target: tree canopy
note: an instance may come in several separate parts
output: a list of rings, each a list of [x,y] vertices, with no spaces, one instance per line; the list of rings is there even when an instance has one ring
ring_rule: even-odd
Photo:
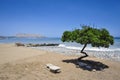
[[[72,31],[65,31],[62,36],[62,39],[60,39],[64,42],[76,42],[81,44],[84,45],[83,49],[80,51],[83,52],[84,48],[88,45],[86,44],[91,44],[92,47],[103,47],[108,48],[109,46],[114,44],[114,41],[113,36],[110,35],[109,31],[104,28],[100,29],[95,28],[88,26],[82,26],[82,29],[76,29]]]

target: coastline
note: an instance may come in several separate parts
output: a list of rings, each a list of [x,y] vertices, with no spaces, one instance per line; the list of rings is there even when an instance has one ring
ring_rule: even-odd
[[[35,49],[49,51],[58,53],[59,54],[69,55],[78,56],[82,56],[81,52],[80,54],[80,49],[78,50],[74,49],[70,49],[62,47],[56,46],[43,46],[39,47],[30,47]],[[103,59],[114,61],[120,61],[120,53],[119,55],[117,51],[106,51],[108,52],[104,51],[97,51],[85,50],[86,53],[88,53],[89,57],[94,57],[98,58]]]
[[[9,39],[0,40],[0,44],[5,43],[9,43],[9,44],[13,43],[13,44],[18,42],[19,44],[19,42],[24,44],[29,47],[31,47],[31,45],[29,45],[30,44],[34,44],[32,45],[33,47],[34,45],[35,49],[45,50],[54,52],[62,54],[71,55],[81,55],[80,52],[81,48],[82,50],[83,45],[78,44],[73,42],[74,43],[70,43],[64,42],[66,43],[61,42],[60,38],[7,38]],[[116,43],[108,48],[101,48],[91,47],[91,45],[89,45],[85,48],[85,52],[87,52],[89,56],[97,57],[98,58],[110,60],[115,61],[120,61],[120,39],[118,38],[114,38],[115,42]],[[47,44],[54,45],[52,44],[56,45],[56,44],[60,46],[43,46],[45,45],[49,45]],[[39,47],[39,45],[44,45],[41,47]],[[28,45],[26,45],[27,43]]]
[[[3,80],[35,80],[33,79],[40,80],[81,80],[79,79],[86,80],[119,80],[120,78],[119,74],[120,74],[119,70],[120,68],[120,62],[113,61],[91,57],[85,58],[85,60],[91,60],[96,62],[100,62],[108,66],[110,66],[109,67],[101,71],[92,71],[84,70],[81,68],[76,68],[76,66],[74,63],[76,58],[77,60],[78,56],[70,55],[59,54],[55,52],[50,51],[42,50],[33,49],[28,47],[18,47],[13,44],[0,44],[0,55],[1,59],[0,69],[0,79]],[[61,73],[56,73],[58,74],[51,73],[48,69],[47,70],[45,65],[48,63],[51,63],[60,67],[61,67]]]

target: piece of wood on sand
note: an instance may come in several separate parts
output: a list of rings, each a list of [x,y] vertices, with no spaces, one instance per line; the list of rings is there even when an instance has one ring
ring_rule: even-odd
[[[60,70],[61,68],[52,64],[46,64],[46,66],[51,72],[56,73],[60,73],[61,71]]]

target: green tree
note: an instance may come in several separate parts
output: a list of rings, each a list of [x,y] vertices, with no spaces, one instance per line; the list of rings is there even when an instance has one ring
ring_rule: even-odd
[[[82,60],[81,59],[88,56],[89,55],[85,52],[84,51],[84,50],[88,44],[91,44],[92,47],[103,47],[108,48],[109,46],[114,44],[114,41],[113,36],[111,36],[109,32],[107,31],[109,30],[107,30],[103,28],[104,29],[99,29],[84,25],[83,27],[82,25],[82,29],[76,29],[72,31],[65,31],[62,36],[62,39],[60,39],[64,42],[76,42],[81,44],[84,45],[81,51],[81,53],[85,54],[85,55],[78,58],[78,60]]]

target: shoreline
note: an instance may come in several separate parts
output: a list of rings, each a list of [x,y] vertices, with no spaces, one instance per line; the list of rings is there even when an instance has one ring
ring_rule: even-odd
[[[50,51],[53,52],[66,55],[71,55],[76,56],[74,55],[78,56],[81,56],[82,54],[81,55],[80,50],[70,49],[65,48],[57,46],[43,46],[39,47],[30,47],[32,48],[40,50]],[[85,50],[85,52],[87,52],[89,56],[90,57],[94,57],[102,59],[110,60],[115,61],[120,61],[120,54],[117,53],[117,55],[114,50],[113,52],[109,51],[105,52],[107,51],[102,51],[98,52],[100,51],[95,51]]]
[[[81,55],[80,50],[76,49],[65,48],[58,45],[61,45],[57,43],[46,43],[38,44],[34,44],[28,43],[30,44],[24,44],[20,43],[21,45],[27,48],[27,47],[39,50],[49,51],[61,54],[65,55],[78,56],[82,56],[82,53]],[[120,63],[120,56],[119,51],[99,51],[85,50],[86,53],[88,53],[89,57],[94,57],[98,58],[103,59],[114,61],[119,61]],[[1,43],[0,45],[3,45],[1,44],[6,45],[8,44],[11,45],[11,44],[15,46],[16,45],[17,47],[16,43]]]

